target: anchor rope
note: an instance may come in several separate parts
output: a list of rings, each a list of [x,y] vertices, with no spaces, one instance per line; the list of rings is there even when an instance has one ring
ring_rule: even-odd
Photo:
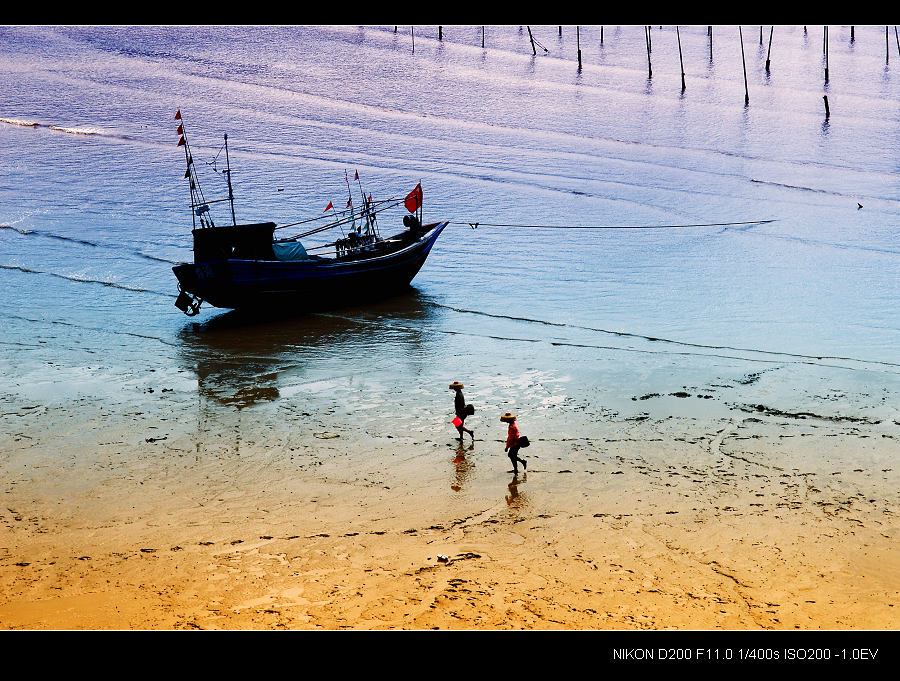
[[[538,224],[491,223],[467,221],[450,221],[450,224],[467,225],[475,230],[480,226],[493,227],[518,228],[553,229],[587,229],[591,230],[612,229],[659,229],[703,227],[734,226],[773,223],[776,219],[766,219],[762,220],[731,222],[679,224],[651,225],[560,225]]]

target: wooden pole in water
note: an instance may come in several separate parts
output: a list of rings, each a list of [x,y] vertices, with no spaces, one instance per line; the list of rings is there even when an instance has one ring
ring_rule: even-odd
[[[885,26],[885,30],[886,52],[886,64],[890,63],[889,62],[889,39],[888,26]]]
[[[743,69],[744,74],[745,90],[745,105],[749,105],[749,92],[747,83],[746,66],[745,58],[744,53],[744,49],[742,35],[742,30],[739,25],[739,31],[741,46]]]
[[[830,112],[827,95],[824,95],[823,97],[826,115],[826,120],[830,118]]]
[[[765,68],[767,73],[769,72],[770,68],[770,58],[771,52],[772,38],[774,30],[774,26],[772,26],[770,30],[770,35],[768,48],[766,64]]]
[[[824,44],[825,66],[825,83],[827,84],[829,80],[829,69],[828,30],[828,26],[825,26],[824,33]]]
[[[412,47],[412,51],[414,54],[414,26],[411,26]]]
[[[710,49],[710,61],[714,60],[713,59],[713,26],[708,26],[709,47]]]
[[[647,49],[648,63],[648,78],[652,78],[652,68],[650,52],[651,52],[649,32],[649,26],[645,26],[645,37]]]
[[[482,45],[481,45],[484,50],[485,44],[485,28],[486,27],[482,26]]]
[[[533,48],[533,53],[536,57],[536,50],[532,33],[530,27],[531,26],[527,26],[532,48]]]
[[[898,53],[900,53],[900,36],[898,36],[898,30],[896,26],[895,27],[895,38],[897,41],[898,49]]]
[[[439,40],[442,40],[442,26],[439,25],[439,35],[438,33]]]
[[[576,25],[577,49],[578,62],[578,66],[579,72],[582,68],[582,55],[580,47],[580,27]]]
[[[682,49],[680,39],[680,32],[678,26],[676,26],[676,33],[678,42],[679,54],[681,69],[682,92],[684,92],[686,88],[685,79],[685,74],[684,70],[683,61]]]

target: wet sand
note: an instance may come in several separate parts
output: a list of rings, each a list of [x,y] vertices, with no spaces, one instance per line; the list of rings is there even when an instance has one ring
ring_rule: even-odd
[[[0,403],[3,421],[0,526],[0,628],[9,629],[712,629],[746,630],[896,629],[900,623],[900,556],[898,552],[898,423],[869,424],[807,415],[731,410],[728,418],[598,415],[589,438],[522,428],[532,438],[527,475],[513,476],[503,452],[504,426],[481,412],[470,421],[478,439],[459,446],[448,422],[414,426],[422,414],[405,412],[389,422],[377,416],[377,406],[341,415],[336,402],[314,418],[283,400],[207,415],[193,392],[175,387],[140,388],[141,398],[77,399],[48,405],[5,396]],[[437,411],[450,401],[441,393],[434,402]]]

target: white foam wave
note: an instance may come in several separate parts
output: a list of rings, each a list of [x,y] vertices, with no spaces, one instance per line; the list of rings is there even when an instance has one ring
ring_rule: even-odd
[[[5,123],[11,125],[16,125],[26,127],[46,127],[52,130],[69,134],[90,135],[110,135],[109,131],[100,128],[90,127],[69,127],[57,125],[48,125],[35,121],[12,118],[0,118],[0,123]]]
[[[0,122],[12,125],[17,125],[27,127],[36,127],[42,125],[37,122],[17,119],[11,118],[0,118]]]
[[[95,128],[69,128],[60,126],[50,125],[49,129],[70,134],[91,135],[100,135],[105,133],[107,131]]]

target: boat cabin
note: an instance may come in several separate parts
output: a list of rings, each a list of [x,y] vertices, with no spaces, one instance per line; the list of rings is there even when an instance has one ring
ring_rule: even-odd
[[[194,246],[194,262],[198,263],[229,259],[252,260],[276,260],[273,250],[273,236],[276,224],[272,222],[243,225],[199,228],[193,230]]]

